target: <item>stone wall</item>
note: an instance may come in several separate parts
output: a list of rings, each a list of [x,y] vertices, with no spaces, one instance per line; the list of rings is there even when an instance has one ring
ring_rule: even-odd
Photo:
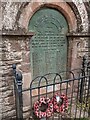
[[[12,64],[15,63],[17,64],[17,69],[18,69],[22,72],[23,76],[23,88],[29,87],[29,85],[31,78],[30,56],[30,41],[31,37],[33,34],[26,36],[26,32],[28,32],[28,28],[25,28],[22,21],[26,22],[25,21],[25,14],[30,14],[29,12],[31,11],[31,17],[33,14],[37,9],[36,10],[31,7],[37,5],[36,9],[39,6],[45,4],[45,1],[43,4],[42,0],[41,0],[40,4],[36,2],[36,3],[32,1],[32,5],[31,3],[23,2],[2,2],[2,32],[3,34],[1,38],[0,39],[0,96],[1,94],[0,101],[0,117],[7,120],[7,116],[8,118],[9,119],[15,117],[15,99],[14,92],[13,79],[14,81],[12,69]],[[79,3],[78,0],[71,0],[74,2],[68,3],[67,3],[69,7],[71,7],[72,10],[76,17],[77,29],[73,32],[77,32],[82,33],[81,36],[82,36],[83,32],[88,34],[89,32],[89,37],[69,37],[68,38],[71,45],[70,47],[69,45],[69,50],[72,55],[69,55],[68,59],[69,57],[71,63],[70,67],[73,68],[77,67],[80,63],[83,56],[84,55],[89,55],[90,53],[89,49],[88,48],[89,43],[88,40],[90,39],[90,35],[89,30],[90,25],[89,20],[90,22],[90,16],[89,14],[90,8],[89,4]],[[28,95],[28,93],[24,95],[24,106],[28,106],[26,98]],[[28,107],[27,107],[23,110],[26,111],[27,111]],[[50,4],[51,7],[52,3],[54,4],[54,2],[52,1]],[[48,0],[46,0],[46,3],[48,6]],[[27,112],[25,116],[29,116]],[[24,11],[26,10],[27,12]]]
[[[2,42],[3,40],[2,52],[3,56],[2,54],[3,65],[2,63],[3,71],[4,71],[3,74],[2,79],[3,77],[2,82],[2,91],[3,107],[2,105],[3,109],[2,110],[3,114],[3,118],[6,118],[8,114],[8,117],[15,116],[15,107],[14,100],[15,102],[14,93],[14,81],[12,69],[12,65],[14,62],[17,66],[17,69],[21,70],[23,74],[23,76],[27,76],[27,74],[30,79],[30,73],[31,69],[30,71],[29,52],[30,54],[29,45],[29,39],[24,37],[20,37],[22,38],[15,36],[17,37],[9,37],[5,36],[4,38],[3,36]],[[30,81],[26,82],[28,84],[29,82]],[[25,86],[25,83],[24,84]]]

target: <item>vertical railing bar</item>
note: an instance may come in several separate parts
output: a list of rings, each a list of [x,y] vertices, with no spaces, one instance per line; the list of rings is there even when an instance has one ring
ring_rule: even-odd
[[[86,56],[83,56],[82,68],[84,72],[85,70],[85,66],[86,60]]]
[[[33,109],[32,100],[32,88],[31,90],[32,86],[30,84],[30,103],[31,109],[30,107],[31,112],[30,112],[33,117],[33,112],[32,107]]]
[[[14,81],[14,87],[15,97],[16,111],[16,118],[19,120],[23,120],[23,104],[22,91],[22,75],[20,71],[16,71],[16,64],[13,64],[12,66],[15,78]]]
[[[83,82],[84,79],[85,78],[81,79],[80,92],[80,102],[82,102],[82,100],[83,94],[82,96],[83,92],[83,88],[84,80]],[[81,72],[82,70],[82,76],[85,76],[85,63],[86,59],[84,55],[83,57],[82,68]]]
[[[60,112],[59,111],[59,116],[58,120],[59,120],[60,117],[60,120],[62,119],[61,116]],[[60,96],[61,94],[61,82],[60,84]],[[60,107],[60,106],[59,105],[59,107]]]
[[[72,116],[71,116],[71,109],[72,109],[72,98],[73,98],[73,89],[72,89],[72,93],[71,93],[71,101],[70,101],[70,116],[72,120]],[[72,77],[73,77],[73,79],[75,79],[75,74],[73,73],[73,71],[69,71],[69,73],[71,73]],[[73,84],[74,85],[74,80],[72,82],[71,84]],[[67,84],[67,87],[68,87],[68,84]],[[66,91],[66,94],[67,94],[67,91]],[[69,82],[68,82],[69,83]],[[73,88],[73,87],[72,88]]]
[[[61,120],[61,117],[60,110],[59,108],[58,120]],[[60,79],[62,82],[62,78],[60,74]],[[60,109],[60,105],[59,103],[59,107]],[[61,92],[60,90],[59,93]],[[60,95],[61,95],[61,94],[60,93]]]
[[[74,86],[73,88],[74,84],[74,79],[71,84],[72,84],[72,86],[71,91],[72,89],[71,94],[71,104],[70,115],[71,117],[71,113],[72,105],[73,94],[73,90]]]
[[[19,111],[18,113],[19,109],[19,103],[18,94],[18,90],[17,85],[15,90],[16,92],[16,118],[19,119]],[[17,83],[16,82],[16,84],[17,84]]]
[[[87,94],[88,98],[88,105],[89,103],[88,108],[88,116],[90,119],[90,60],[87,65],[88,73],[89,77],[88,82],[88,90]]]
[[[87,81],[88,85],[87,83],[88,87],[87,85],[87,90],[86,103],[86,107],[88,107],[88,112],[87,110],[88,114],[88,117],[90,117],[90,100],[89,95],[90,97],[89,93],[90,95],[90,61],[87,62],[86,71],[87,75],[89,75],[88,80],[87,78],[88,83]],[[87,106],[87,104],[88,104],[88,105]]]
[[[89,81],[88,85],[89,83],[88,88],[88,100],[89,98],[88,103],[89,103],[88,110],[88,117],[90,117],[90,76],[89,77]],[[88,74],[90,75],[90,73]]]
[[[62,78],[60,74],[56,73],[56,76],[54,77],[53,84],[53,97],[54,97],[55,85],[56,79],[58,75],[60,79],[60,83],[62,80]],[[57,115],[59,116],[58,119],[60,120],[60,114]],[[54,120],[54,116],[53,114],[53,118]]]
[[[22,89],[22,75],[20,71],[18,71],[17,78],[18,82],[17,80],[18,90],[18,94],[19,106],[19,120],[23,120],[23,102]]]
[[[18,116],[17,111],[17,98],[16,87],[17,87],[15,82],[16,78],[16,64],[14,64],[12,65],[14,76],[14,91],[15,97],[15,101],[16,113],[16,118]]]
[[[85,76],[81,78],[80,91],[80,97],[79,101],[82,102],[83,92],[84,81],[86,77],[85,74],[85,72],[82,68],[82,74],[81,72],[82,76]]]
[[[79,94],[79,85],[80,81],[78,79],[78,87],[76,99],[76,107],[75,114],[75,118],[76,120],[77,110],[77,105],[79,101],[78,102]]]
[[[38,91],[38,102],[40,99],[40,91],[41,87],[40,89],[40,84],[42,77],[39,79],[39,81],[38,88],[39,86]],[[40,116],[40,111],[39,114]]]
[[[67,81],[66,90],[66,95],[67,97],[68,87],[68,83]]]
[[[84,89],[83,91],[84,87],[84,83],[83,85],[84,82],[82,82],[82,89],[80,88],[82,91],[81,90],[81,94],[80,98],[81,96],[80,102],[81,106],[80,104],[80,113],[79,118],[81,118],[82,109],[83,101],[83,93]],[[86,78],[82,78],[81,81],[82,81]]]
[[[79,118],[81,118],[82,106],[82,101],[80,104],[80,109]]]
[[[67,82],[66,87],[66,96],[68,100],[67,94],[68,92],[68,86],[69,82]]]
[[[45,76],[46,80],[46,89],[45,87],[46,91],[46,100],[47,98],[47,93],[48,83],[47,85],[48,81],[46,77]],[[48,119],[47,116],[47,110],[46,113],[46,120]]]
[[[41,77],[38,82],[38,101],[40,98],[40,88],[41,90],[40,85],[43,78],[44,78],[44,79],[46,82],[46,89],[48,85],[48,81],[46,77],[45,76],[41,76]],[[46,115],[46,120],[47,120],[47,113]],[[46,96],[47,98],[47,95]],[[40,115],[40,112],[39,113]]]
[[[53,98],[54,98],[55,90],[55,82],[57,74],[56,76],[56,73],[53,81]],[[54,110],[54,99],[53,100],[53,112]],[[53,120],[54,120],[54,113],[52,119]]]
[[[59,76],[60,80],[61,83],[62,79],[61,75],[57,73],[56,76],[56,78],[54,80],[55,83],[57,76]],[[58,119],[59,120],[61,120],[60,114],[61,115],[59,110]],[[59,106],[60,108],[60,103]]]
[[[87,99],[85,95],[86,91],[86,90],[85,87],[86,89],[87,79],[86,78],[82,78],[81,82],[80,95],[81,108],[80,113],[81,115],[82,106],[82,102],[83,102],[85,101],[82,101],[83,95],[84,94],[84,99],[86,102],[86,98]],[[82,76],[88,75],[88,64],[85,69],[85,62],[86,60],[84,56],[83,60],[82,67],[83,71],[82,69]],[[83,117],[85,114],[85,109],[84,112]],[[83,90],[84,88],[85,90]],[[83,93],[83,92],[84,92],[85,93]],[[88,93],[87,92],[87,94],[88,94]],[[85,104],[86,104],[87,103],[85,103]]]
[[[85,80],[84,83],[84,88],[83,86],[84,90],[83,93],[84,91],[83,95],[84,93],[83,97],[84,95],[83,100],[83,102],[85,106],[84,107],[83,114],[83,118],[85,116],[86,110],[85,111],[86,107],[86,101],[87,103],[86,98],[86,96],[87,92],[86,94],[87,88],[86,89],[87,85],[87,78],[83,79]]]
[[[61,94],[61,90],[62,84],[60,82],[60,96]],[[59,117],[60,115],[60,120],[62,119],[60,112],[59,115],[60,113]],[[57,119],[59,120],[59,118]]]
[[[18,96],[17,91],[18,90],[14,79],[14,89],[15,93],[14,91],[15,95],[15,101],[16,113],[16,118],[18,115],[18,110],[17,105],[18,107],[17,102],[18,99],[17,96],[18,98],[17,94]]]

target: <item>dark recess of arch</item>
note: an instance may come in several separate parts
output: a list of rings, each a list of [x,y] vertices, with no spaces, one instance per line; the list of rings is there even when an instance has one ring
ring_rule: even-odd
[[[66,2],[71,8],[73,11],[76,17],[77,21],[77,27],[78,27],[76,32],[81,32],[83,30],[83,26],[81,25],[82,21],[80,15],[76,6],[73,2]]]
[[[16,21],[15,23],[18,27],[18,22],[23,9],[30,3],[28,2],[23,2],[20,7],[16,16]],[[18,29],[20,29],[19,26]]]
[[[90,34],[90,2],[84,2],[84,4],[86,8],[88,16],[88,24],[89,22],[88,27],[88,34]],[[90,38],[88,38],[88,43],[89,51],[90,53]]]
[[[86,8],[88,16],[88,23],[89,21],[88,31],[90,34],[90,2],[84,2],[84,4]]]

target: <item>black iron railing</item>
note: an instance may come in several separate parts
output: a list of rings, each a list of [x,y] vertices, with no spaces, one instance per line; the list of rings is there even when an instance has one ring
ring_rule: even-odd
[[[89,118],[90,116],[90,61],[86,62],[86,58],[84,57],[83,56],[82,68],[80,69],[76,69],[68,71],[64,71],[59,73],[49,73],[45,75],[41,76],[38,76],[30,82],[30,87],[26,89],[22,89],[22,76],[21,72],[16,70],[16,66],[14,63],[13,67],[14,75],[15,76],[14,85],[16,108],[16,116],[18,120],[22,120],[24,119],[23,116],[23,93],[29,91],[30,93],[30,111],[27,112],[30,112],[30,117],[32,117],[32,120],[39,120],[37,119],[44,120],[57,120],[55,119],[62,120],[70,119],[75,118],[73,119],[79,118],[77,119],[84,118]],[[63,73],[64,73],[68,76],[67,78],[63,78]],[[51,104],[51,106],[48,105]],[[61,97],[64,96],[63,98]],[[43,116],[42,114],[43,112]],[[50,100],[47,100],[48,99]],[[52,108],[49,108],[50,107]],[[49,113],[51,114],[48,114]]]
[[[15,77],[14,82],[14,89],[15,97],[16,111],[16,118],[20,120],[23,120],[23,101],[22,88],[22,75],[20,71],[16,71],[16,66],[14,63],[12,67],[13,67],[13,72]]]

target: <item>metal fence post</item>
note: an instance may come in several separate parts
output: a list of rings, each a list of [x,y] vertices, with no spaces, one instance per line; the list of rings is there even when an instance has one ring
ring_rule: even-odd
[[[15,99],[15,103],[16,115],[16,119],[18,115],[17,105],[18,107],[17,102],[18,104],[17,99],[17,94],[18,96],[17,92],[16,79],[16,64],[14,64],[12,65],[14,76],[15,76],[14,83],[14,89]]]
[[[89,101],[88,100],[89,104],[88,113],[88,117],[90,117],[90,96],[89,98],[90,94],[90,62],[88,62],[88,73],[89,77],[88,86],[88,93],[87,93]]]
[[[16,75],[16,77],[18,88],[18,107],[17,105],[18,109],[18,120],[23,120],[23,102],[22,89],[22,75],[20,71],[18,71]]]
[[[16,64],[14,64],[12,65],[14,76],[15,76],[14,85],[15,101],[16,107],[15,105],[16,109],[16,119],[19,120],[23,120],[23,102],[22,89],[22,75],[20,71],[16,71]]]
[[[83,100],[83,96],[84,86],[85,78],[83,78],[81,79],[80,88],[80,98],[79,100],[82,104]],[[82,67],[82,76],[85,76],[85,66],[86,58],[87,57],[83,56]]]
[[[88,90],[88,94],[87,92],[88,96],[88,104],[89,102],[88,111],[88,117],[90,117],[90,96],[89,98],[90,90],[90,75],[89,73],[89,77]]]
[[[86,58],[87,57],[83,56],[82,66],[83,70],[85,70],[85,66]]]
[[[16,64],[14,64],[12,65],[14,76],[16,75]]]

